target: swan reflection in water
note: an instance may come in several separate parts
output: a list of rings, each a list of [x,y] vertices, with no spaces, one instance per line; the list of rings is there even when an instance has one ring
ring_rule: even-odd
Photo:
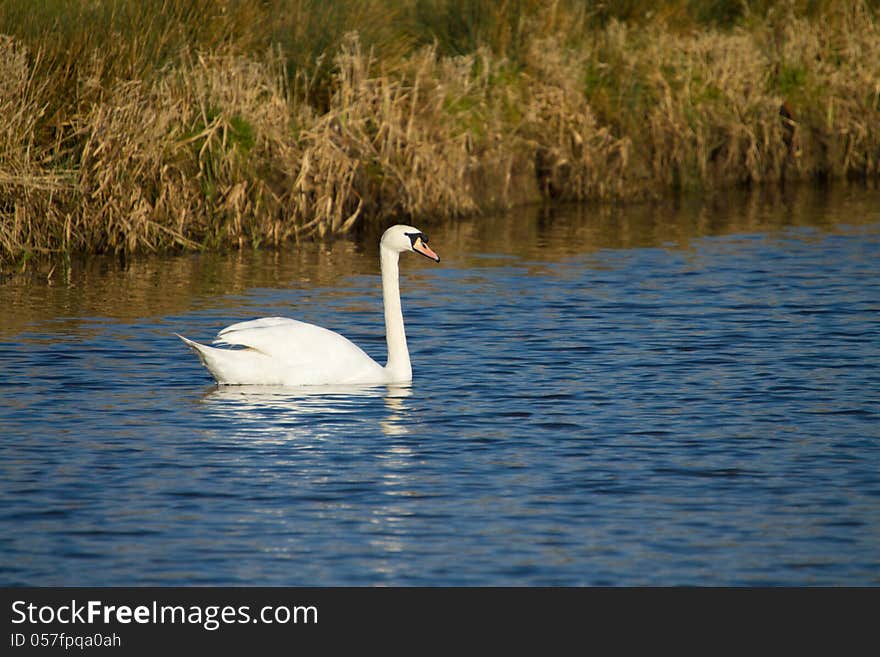
[[[317,438],[330,437],[335,433],[351,433],[354,425],[363,424],[364,430],[379,428],[385,436],[401,436],[409,434],[410,408],[406,401],[412,394],[411,384],[315,386],[214,386],[201,398],[214,420],[222,420],[226,436],[241,436],[253,439],[286,439],[311,436]]]
[[[285,538],[284,546],[275,548],[280,554],[293,549],[301,539],[300,518],[309,512],[327,523],[348,522],[364,531],[376,578],[393,578],[403,562],[396,555],[412,549],[413,524],[421,522],[412,510],[423,494],[421,440],[409,383],[371,386],[327,386],[299,387],[249,386],[216,386],[199,400],[213,428],[205,438],[214,448],[223,447],[220,458],[232,460],[252,490],[238,493],[250,495],[248,518],[271,518]]]

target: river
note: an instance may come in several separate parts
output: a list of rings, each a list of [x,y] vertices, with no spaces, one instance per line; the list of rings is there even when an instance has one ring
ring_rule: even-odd
[[[400,283],[415,380],[408,386],[303,389],[218,387],[174,332],[207,342],[225,325],[256,317],[284,314],[341,332],[383,364],[385,351],[375,230],[351,239],[269,251],[77,260],[51,274],[7,276],[0,287],[0,582],[7,585],[74,586],[181,585],[808,585],[880,585],[880,191],[850,187],[763,193],[730,192],[712,198],[660,203],[524,209],[456,221],[421,224],[442,262],[404,255]]]

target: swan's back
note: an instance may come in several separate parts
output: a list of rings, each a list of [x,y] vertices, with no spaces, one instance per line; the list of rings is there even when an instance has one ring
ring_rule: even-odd
[[[204,364],[220,384],[263,385],[324,385],[330,383],[383,383],[386,378],[385,370],[362,350],[342,335],[319,326],[287,318],[271,317],[233,324],[221,331],[213,344],[244,348],[234,349],[210,347],[181,338],[195,350]]]

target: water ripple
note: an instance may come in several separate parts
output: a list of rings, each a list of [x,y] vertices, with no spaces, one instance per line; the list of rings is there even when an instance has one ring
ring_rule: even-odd
[[[407,262],[402,289],[415,374],[413,385],[313,390],[218,388],[171,334],[176,328],[204,336],[232,321],[254,315],[290,314],[336,328],[381,360],[384,348],[372,258],[330,286],[297,287],[296,280],[326,275],[299,269],[281,286],[258,283],[277,276],[277,262],[267,259],[230,298],[147,317],[51,316],[23,327],[0,346],[0,471],[3,531],[0,576],[6,584],[58,585],[201,584],[327,585],[880,584],[880,374],[880,218],[851,230],[786,229],[748,234],[695,236],[682,249],[653,245],[576,251],[571,231],[590,229],[588,218],[551,221],[565,239],[544,235],[545,261],[536,246],[515,241],[494,253],[449,229],[446,238],[462,247],[435,269]],[[440,249],[443,229],[431,234]]]

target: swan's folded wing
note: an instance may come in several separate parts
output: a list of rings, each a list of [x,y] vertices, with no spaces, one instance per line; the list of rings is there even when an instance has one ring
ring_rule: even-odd
[[[214,343],[220,345],[247,347],[271,358],[276,364],[296,371],[313,373],[315,377],[346,381],[351,377],[381,367],[360,348],[340,334],[319,326],[287,318],[272,317],[237,323],[222,330]]]
[[[237,340],[241,340],[249,329],[261,329],[279,326],[290,326],[294,328],[298,325],[311,326],[315,326],[283,317],[267,317],[258,319],[240,322],[229,326],[221,330],[214,341],[214,344],[222,345],[225,344],[243,344]]]

